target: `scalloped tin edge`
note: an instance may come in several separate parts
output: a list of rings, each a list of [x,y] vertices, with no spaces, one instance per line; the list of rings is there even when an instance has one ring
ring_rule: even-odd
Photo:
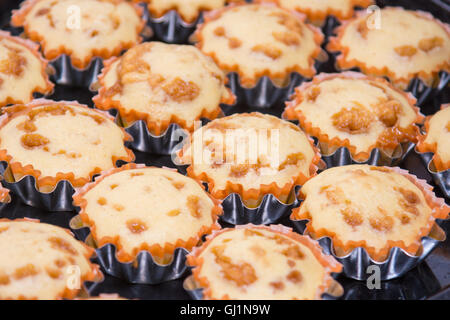
[[[426,167],[429,173],[432,177],[435,183],[441,190],[444,194],[444,195],[448,200],[450,197],[450,169],[440,172],[433,171],[430,167],[432,163],[433,153],[430,152],[424,153],[419,152],[415,147],[415,152],[419,155],[422,161]]]
[[[398,148],[394,152],[392,157],[388,156],[384,152],[377,148],[372,149],[370,156],[366,161],[360,162],[354,160],[348,148],[346,147],[340,147],[336,151],[329,155],[324,155],[322,152],[322,159],[326,164],[328,168],[354,164],[365,164],[377,166],[395,166],[401,163],[416,145],[413,143],[409,142],[400,144]],[[320,149],[319,143],[317,146]]]
[[[363,281],[368,279],[374,272],[368,272],[368,267],[374,265],[379,267],[379,273],[381,281],[391,280],[402,276],[415,267],[427,257],[441,242],[445,241],[446,237],[445,233],[438,224],[441,219],[437,219],[429,235],[421,239],[422,247],[420,256],[413,256],[408,253],[399,247],[395,247],[390,250],[388,258],[381,262],[372,260],[365,248],[361,247],[356,248],[346,255],[341,257],[337,256],[334,252],[332,241],[329,237],[323,237],[316,239],[322,247],[325,254],[331,255],[339,262],[343,265],[343,274],[348,277],[357,280]],[[309,220],[304,219],[302,220],[291,220],[297,231],[303,234]]]
[[[182,277],[187,272],[189,268],[186,264],[186,257],[189,252],[183,248],[176,248],[174,252],[173,258],[170,263],[163,265],[155,262],[151,254],[147,251],[140,251],[134,261],[129,263],[125,263],[119,262],[116,256],[117,247],[112,244],[107,244],[99,248],[96,247],[90,233],[90,229],[83,224],[79,215],[75,215],[69,222],[70,227],[78,239],[85,242],[89,247],[94,247],[97,255],[96,259],[104,271],[108,274],[125,280],[130,283],[137,284],[156,284],[177,279]]]

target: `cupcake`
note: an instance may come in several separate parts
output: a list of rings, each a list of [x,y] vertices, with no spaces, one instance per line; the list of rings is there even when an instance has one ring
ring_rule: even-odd
[[[270,115],[265,115],[258,113],[244,113],[213,120],[193,133],[190,143],[185,145],[180,155],[181,162],[190,165],[187,171],[189,176],[194,177],[208,183],[208,190],[215,198],[222,199],[233,193],[237,193],[242,199],[244,204],[249,207],[255,207],[259,205],[265,195],[272,194],[284,203],[288,202],[293,192],[294,186],[302,184],[316,173],[320,157],[311,140],[298,127],[291,123]]]
[[[186,43],[200,20],[203,12],[224,7],[227,3],[238,2],[242,2],[245,0],[143,0],[134,0],[137,2],[142,2],[146,3],[149,13],[148,22],[150,26],[154,31],[157,38],[162,41],[169,43]]]
[[[345,72],[337,74],[321,74],[315,77],[312,81],[297,87],[291,101],[287,103],[284,116],[290,119],[299,120],[301,127],[309,134],[318,139],[322,155],[329,157],[333,155],[337,149],[344,147],[350,152],[351,162],[338,164],[348,164],[352,162],[366,162],[372,157],[372,150],[379,149],[383,155],[374,164],[392,164],[392,160],[400,158],[408,151],[407,145],[416,142],[416,137],[419,130],[417,124],[424,119],[415,105],[415,98],[394,87],[382,78],[375,78],[354,72]],[[330,160],[327,164],[331,166],[339,165]]]
[[[181,248],[185,254],[200,242],[202,236],[220,227],[216,221],[221,208],[217,200],[212,199],[198,182],[167,168],[146,167],[142,165],[129,164],[117,169],[113,169],[105,172],[93,182],[78,190],[74,197],[74,204],[80,208],[78,227],[89,226],[97,250],[100,262],[108,273],[109,269],[133,268],[138,276],[125,279],[131,282],[152,283],[175,279],[174,274],[169,274],[172,278],[154,278],[158,275],[155,269],[164,267],[178,273],[177,276],[181,276],[182,272],[176,268],[186,271],[183,261],[184,257],[178,252]],[[115,255],[104,258],[107,245],[115,245]],[[141,258],[143,252],[149,253],[151,259],[144,263]],[[127,273],[116,274],[117,271],[112,274],[123,278]],[[110,268],[112,259],[118,267]],[[141,280],[147,277],[151,280]]]
[[[425,122],[424,131],[418,137],[419,142],[416,148],[435,182],[442,190],[447,197],[450,197],[450,181],[449,177],[450,167],[450,104],[442,105],[441,110],[434,114],[435,115],[428,116]]]
[[[58,73],[55,78],[64,77],[68,71],[64,68],[89,71],[89,67],[95,67],[95,63],[91,64],[95,58],[105,59],[118,55],[123,51],[141,42],[140,34],[144,27],[141,9],[125,0],[25,0],[20,9],[13,12],[11,23],[17,27],[23,27],[27,37],[40,44],[44,55],[48,60],[63,59],[62,55],[69,56],[69,61],[55,65]]]
[[[214,119],[222,113],[219,105],[223,103],[230,104],[234,103],[234,97],[230,90],[225,87],[226,79],[223,73],[210,58],[204,55],[196,47],[185,45],[171,45],[158,42],[146,42],[129,50],[120,58],[114,58],[106,62],[106,66],[99,78],[99,94],[93,99],[96,107],[105,110],[113,108],[118,109],[122,124],[126,127],[136,126],[136,122],[140,120],[144,121],[150,134],[158,136],[164,134],[171,124],[175,124],[188,131],[193,131],[195,121],[204,118]],[[146,134],[135,129],[130,131],[135,139],[135,143],[139,143],[139,137]],[[141,150],[157,152],[159,150]]]
[[[0,183],[0,205],[6,203],[10,201],[10,198],[9,191],[6,187],[5,189]]]
[[[257,0],[257,2],[274,2],[281,7],[301,13],[306,15],[309,22],[319,26],[323,25],[328,16],[332,16],[340,20],[350,18],[354,15],[355,7],[361,7],[365,8],[374,3],[374,0],[342,0],[338,1],[334,0]]]
[[[188,264],[193,267],[193,278],[190,286],[185,283],[189,290],[202,289],[202,299],[265,300],[269,299],[298,300],[321,299],[324,293],[337,294],[342,293],[342,288],[331,278],[331,273],[339,273],[342,268],[340,264],[330,256],[323,255],[319,245],[308,237],[300,235],[281,225],[261,226],[246,225],[241,227],[224,229],[213,234],[200,248],[196,248],[188,257]]]
[[[99,281],[101,274],[98,267],[90,262],[90,258],[95,251],[73,238],[69,230],[34,220],[16,220],[0,219],[0,255],[9,258],[0,260],[0,299],[16,300],[21,299],[27,300],[34,299],[44,300],[69,299],[76,297],[82,288],[83,281]]]
[[[130,161],[134,159],[133,153],[124,146],[124,141],[130,138],[123,130],[116,125],[112,117],[107,114],[87,107],[74,102],[61,102],[39,99],[25,105],[16,105],[5,109],[5,113],[0,119],[0,160],[7,162],[9,166],[5,175],[7,185],[15,185],[31,175],[35,180],[35,192],[47,193],[53,191],[59,182],[63,180],[68,181],[74,187],[79,187],[92,180],[93,175],[116,166],[117,160]],[[32,197],[27,197],[23,199],[28,203]]]
[[[47,73],[47,61],[43,59],[38,50],[38,46],[30,41],[25,40],[21,38],[11,36],[9,32],[0,31],[0,108],[9,104],[22,103],[27,103],[32,100],[35,93],[48,94],[52,92],[53,88],[53,84],[49,81]]]
[[[362,263],[376,264],[388,264],[390,270],[395,270],[398,264],[408,265],[410,270],[421,260],[416,259],[416,264],[412,265],[410,260],[429,253],[430,248],[423,245],[423,237],[432,237],[435,230],[440,228],[436,225],[436,219],[447,219],[450,210],[443,200],[435,197],[430,186],[403,170],[397,168],[381,167],[365,165],[349,165],[325,170],[302,186],[301,196],[304,200],[299,208],[293,210],[292,218],[296,220],[308,219],[305,232],[314,239],[325,237],[331,238],[331,252],[340,260],[352,259],[354,265],[347,270],[344,262],[344,272],[355,271],[360,263],[364,275],[366,269],[362,267]],[[400,248],[405,256],[401,260],[393,253],[395,247]],[[358,248],[363,248],[370,258],[371,263],[362,256],[357,257],[352,254],[363,254]]]
[[[449,26],[432,17],[429,13],[407,10],[397,7],[386,7],[379,12],[381,20],[377,22],[377,18],[362,12],[356,17],[345,22],[336,30],[337,36],[331,39],[328,46],[328,50],[341,52],[337,58],[337,66],[341,69],[359,68],[362,72],[371,75],[387,77],[396,86],[405,89],[414,81],[418,79],[430,88],[438,85],[439,81],[439,71],[449,72],[450,68],[449,58],[450,54],[450,30]],[[419,93],[415,92],[417,98],[423,100]]]
[[[246,89],[255,88],[262,78],[266,77],[272,85],[278,88],[287,86],[290,81],[292,72],[298,74],[300,78],[313,76],[316,72],[314,65],[315,60],[321,52],[322,34],[318,29],[303,22],[301,17],[287,10],[268,4],[247,4],[243,5],[233,5],[205,14],[205,22],[198,27],[194,37],[200,50],[213,58],[224,71],[237,75],[239,79],[231,79],[231,88],[241,86]],[[255,101],[263,93],[261,89],[252,93]],[[252,106],[256,103],[249,100]]]

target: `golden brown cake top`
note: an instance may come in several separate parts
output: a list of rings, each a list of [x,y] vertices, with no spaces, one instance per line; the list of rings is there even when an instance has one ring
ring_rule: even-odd
[[[382,261],[387,258],[390,249],[395,246],[402,248],[412,255],[417,253],[421,245],[421,238],[428,235],[434,222],[435,218],[446,218],[449,212],[449,208],[442,199],[438,200],[431,191],[432,188],[408,173],[395,168],[381,167],[366,165],[349,165],[327,169],[304,184],[301,190],[301,194],[304,199],[299,209],[295,210],[293,218],[308,219],[307,232],[317,239],[323,236],[328,236],[332,238],[335,252],[339,256],[347,255],[354,247],[364,247],[374,260]]]
[[[91,264],[89,259],[95,250],[89,248],[81,242],[76,240],[69,231],[56,226],[29,220],[14,220],[0,219],[0,255],[5,258],[0,259],[0,299],[53,299],[72,298],[79,292],[84,281],[91,281],[99,276],[98,266]]]
[[[16,180],[20,179],[24,175],[34,175],[37,179],[38,187],[55,186],[58,181],[64,179],[68,180],[76,187],[87,183],[95,173],[114,167],[116,160],[133,160],[133,153],[124,146],[124,142],[128,137],[124,130],[115,124],[114,119],[104,112],[92,109],[74,102],[61,102],[39,99],[25,105],[17,105],[6,109],[6,113],[0,118],[0,158],[9,163]]]
[[[450,169],[450,104],[442,105],[441,110],[434,114],[428,117],[425,123],[425,133],[419,136],[419,142],[417,148],[420,152],[434,152],[432,163],[437,171],[442,171]]]
[[[0,31],[0,107],[10,104],[17,103],[29,103],[33,98],[33,93],[38,92],[44,94],[50,93],[53,89],[53,85],[49,80],[46,70],[48,62],[43,59],[38,50],[38,46],[32,42],[18,37],[11,36],[8,32]]]
[[[253,87],[262,76],[268,76],[279,86],[286,84],[291,72],[297,72],[304,76],[309,77],[315,74],[314,60],[321,52],[320,45],[323,39],[321,32],[314,27],[303,22],[301,17],[287,10],[268,4],[248,4],[244,5],[230,6],[223,9],[211,12],[205,16],[205,21],[198,29],[196,33],[197,45],[202,52],[213,57],[217,64],[224,70],[228,72],[238,72],[241,84],[247,87]]]
[[[403,88],[407,86],[413,77],[418,77],[430,85],[440,71],[449,71],[450,65],[450,30],[449,26],[432,17],[429,13],[407,10],[397,7],[388,7],[370,15],[366,13],[359,14],[356,18],[349,20],[337,29],[337,37],[331,39],[328,49],[332,51],[341,51],[341,55],[337,58],[338,66],[344,69],[359,67],[364,73],[369,74],[389,77],[391,81]]]
[[[246,299],[250,300],[283,299],[320,299],[322,294],[328,290],[331,282],[330,272],[340,272],[341,266],[330,256],[325,256],[318,244],[309,238],[295,233],[280,225],[267,227],[247,225],[237,227],[233,229],[224,229],[214,234],[199,248],[195,249],[192,255],[188,256],[188,264],[194,267],[193,271],[194,279],[203,290],[204,299]]]
[[[206,192],[198,182],[173,170],[165,168],[148,167],[130,164],[104,173],[94,182],[83,187],[74,197],[74,203],[82,208],[81,213],[82,221],[90,227],[94,239],[99,247],[108,243],[114,244],[118,249],[117,256],[120,261],[125,262],[133,261],[141,250],[147,250],[156,257],[163,258],[165,253],[172,255],[176,247],[182,247],[189,250],[196,245],[202,235],[207,233],[213,228],[217,228],[216,224],[217,216],[221,211],[219,205]]]
[[[186,129],[193,130],[195,121],[203,117],[208,118],[214,118],[221,113],[220,103],[233,104],[234,97],[230,90],[225,87],[226,80],[225,75],[215,64],[210,57],[206,56],[193,46],[183,45],[172,45],[159,42],[147,42],[136,46],[129,50],[121,57],[108,62],[100,78],[100,86],[99,95],[93,99],[97,107],[103,109],[118,108],[122,118],[130,124],[139,119],[145,119],[151,133],[160,134],[172,123],[176,123]]]
[[[20,9],[14,12],[12,18],[12,25],[24,27],[26,35],[32,40],[40,43],[44,54],[47,59],[52,60],[63,54],[69,55],[74,66],[81,69],[87,68],[93,57],[99,56],[105,59],[120,54],[122,50],[128,49],[141,41],[139,34],[145,25],[141,15],[141,10],[135,5],[123,0],[25,0]]]
[[[287,103],[287,107],[284,115],[291,119],[299,119],[302,127],[310,134],[318,138],[321,143],[327,144],[329,154],[333,153],[336,148],[344,146],[349,149],[353,158],[358,161],[367,161],[373,148],[379,148],[390,156],[400,143],[410,141],[414,143],[419,129],[415,123],[424,120],[415,104],[413,96],[395,88],[384,79],[365,76],[360,73],[350,72],[335,74],[321,74],[315,77],[312,82],[305,82],[297,88],[292,101]]]

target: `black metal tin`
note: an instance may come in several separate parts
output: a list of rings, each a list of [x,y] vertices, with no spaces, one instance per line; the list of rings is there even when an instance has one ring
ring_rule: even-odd
[[[349,150],[345,147],[341,147],[336,150],[333,154],[329,155],[322,155],[322,159],[326,164],[328,168],[347,165],[354,164],[365,164],[377,166],[396,166],[400,164],[414,147],[415,145],[412,143],[402,143],[399,147],[394,153],[392,157],[387,156],[384,152],[376,148],[371,151],[369,159],[363,162],[359,162],[353,159]]]
[[[292,209],[298,206],[300,202],[296,197],[287,204],[282,202],[272,194],[268,194],[264,196],[262,201],[257,208],[249,208],[243,203],[239,194],[234,193],[227,196],[222,203],[223,213],[219,218],[219,220],[233,225],[241,225],[251,223],[255,225],[259,225],[264,224],[264,225],[276,223],[291,213]],[[299,191],[299,186],[294,187],[294,196]]]
[[[98,75],[101,71],[103,67],[103,60],[98,57],[92,59],[88,67],[84,69],[78,69],[72,65],[70,57],[65,54],[63,54],[56,59],[49,62],[49,63],[54,69],[54,73],[51,77],[52,81],[62,85],[81,86],[88,87],[96,81]]]
[[[115,244],[107,244],[99,248],[96,245],[90,234],[90,230],[82,222],[79,216],[77,215],[69,221],[70,228],[74,231],[77,238],[83,241],[90,246],[95,248],[97,257],[97,261],[105,272],[110,275],[123,279],[129,283],[138,284],[156,284],[177,279],[181,277],[187,272],[188,268],[185,263],[188,252],[185,248],[176,248],[174,252],[171,262],[165,265],[155,262],[151,254],[147,251],[141,251],[133,262],[127,263],[123,263],[118,260],[116,254],[117,250]]]
[[[316,239],[322,247],[325,254],[331,255],[339,262],[343,265],[343,274],[348,277],[357,280],[367,280],[374,272],[368,272],[368,267],[374,265],[379,267],[381,281],[389,280],[401,277],[420,263],[444,240],[438,240],[430,236],[422,237],[421,243],[423,248],[419,256],[415,256],[411,255],[402,249],[397,247],[392,248],[387,259],[381,262],[373,260],[364,248],[360,247],[356,248],[346,255],[340,257],[335,254],[332,241],[329,237],[323,237]],[[291,220],[295,227],[300,233],[304,233],[308,220]]]

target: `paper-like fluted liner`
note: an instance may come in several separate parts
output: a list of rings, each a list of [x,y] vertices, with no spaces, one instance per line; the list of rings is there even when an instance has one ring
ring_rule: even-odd
[[[439,221],[449,218],[449,211],[443,199],[437,198],[432,191],[432,187],[427,184],[425,180],[421,180],[402,169],[396,167],[389,169],[403,175],[421,189],[429,205],[432,206],[434,214],[430,218],[427,227],[429,231],[425,231],[425,227],[420,230],[421,233],[420,242],[417,249],[417,255],[409,253],[407,250],[412,250],[415,244],[410,245],[407,249],[400,248],[396,242],[404,243],[401,241],[390,241],[395,244],[389,249],[387,257],[382,261],[372,258],[364,247],[358,246],[343,256],[336,255],[332,238],[329,236],[321,236],[316,239],[322,247],[325,253],[330,254],[344,266],[343,272],[347,277],[359,280],[366,280],[375,273],[368,271],[368,267],[374,265],[379,267],[380,273],[380,280],[390,280],[400,277],[423,261],[439,243],[445,241],[446,235],[439,225]],[[291,221],[299,232],[305,234],[306,229],[309,219],[298,219],[293,212],[291,216]]]
[[[189,38],[196,28],[197,24],[203,20],[202,14],[193,22],[189,23],[184,21],[181,17],[176,10],[171,10],[167,12],[167,13],[160,17],[153,17],[151,14],[150,15],[146,7],[145,14],[148,26],[152,28],[154,34],[157,39],[167,43],[178,44],[183,44],[188,42]]]
[[[165,265],[155,262],[151,254],[147,251],[143,251],[139,252],[136,258],[133,262],[125,263],[119,261],[116,257],[117,247],[113,244],[106,244],[99,248],[95,248],[98,262],[106,273],[125,280],[129,283],[140,284],[156,284],[180,278],[187,272],[188,268],[185,263],[188,252],[185,248],[176,248],[174,252],[173,257],[169,263]],[[89,228],[81,224],[79,215],[71,219],[69,225],[79,239],[86,242],[90,246],[94,245]]]
[[[447,198],[450,198],[450,169],[445,170],[440,172],[433,170],[432,166],[433,152],[427,152],[423,153],[418,151],[416,147],[415,151],[419,155],[431,176],[432,176],[433,180],[438,186]]]
[[[206,296],[211,297],[211,291],[209,287],[209,280],[205,277],[200,277],[199,272],[204,260],[199,256],[207,247],[216,236],[234,229],[242,229],[251,228],[269,230],[283,235],[301,243],[304,246],[308,247],[309,249],[324,268],[324,275],[322,284],[317,289],[316,294],[317,298],[326,295],[329,299],[331,294],[331,296],[338,297],[343,294],[343,287],[332,278],[332,273],[338,273],[342,271],[342,266],[332,257],[323,253],[319,244],[311,238],[302,236],[295,232],[290,228],[283,225],[257,226],[250,224],[234,227],[232,228],[216,230],[211,234],[206,237],[206,242],[200,247],[196,247],[187,257],[187,265],[193,267],[192,272],[192,276],[190,276],[183,282],[183,287],[193,299],[199,300],[204,298],[204,294],[206,289]],[[219,299],[229,299],[229,295],[225,295]]]
[[[293,200],[289,201],[288,203],[284,203],[278,199],[272,194],[266,194],[263,198],[262,202],[255,208],[249,208],[243,203],[240,195],[236,193],[229,194],[222,202],[222,206],[225,212],[219,217],[219,220],[234,225],[242,225],[250,223],[256,225],[264,225],[276,223],[289,214],[293,208],[297,207],[300,203],[296,196],[300,187],[296,186],[294,189],[292,196]]]
[[[66,174],[58,173],[56,177],[44,177],[40,183],[40,187],[51,187],[51,191],[45,192],[38,190],[38,183],[36,179],[40,176],[40,172],[36,170],[30,165],[23,167],[21,163],[15,162],[9,163],[11,157],[5,150],[1,150],[0,155],[0,174],[2,179],[2,183],[26,204],[35,207],[43,208],[48,211],[71,211],[75,208],[72,203],[72,196],[75,191],[72,181],[79,183],[82,181],[92,181],[98,170],[91,172],[89,180],[85,178],[75,178],[71,172]],[[83,106],[77,102],[65,101],[56,101],[41,99],[37,99],[25,106],[38,106],[47,104],[56,104]],[[134,160],[134,155],[131,150],[125,147],[128,156],[124,158],[118,158],[114,156],[112,159],[115,166],[119,166],[123,163]],[[102,110],[96,110],[110,120],[115,121],[114,117]],[[6,113],[0,117],[0,127],[9,119]],[[11,165],[16,173],[23,176],[17,181],[15,181]],[[124,144],[131,138],[124,130]]]

